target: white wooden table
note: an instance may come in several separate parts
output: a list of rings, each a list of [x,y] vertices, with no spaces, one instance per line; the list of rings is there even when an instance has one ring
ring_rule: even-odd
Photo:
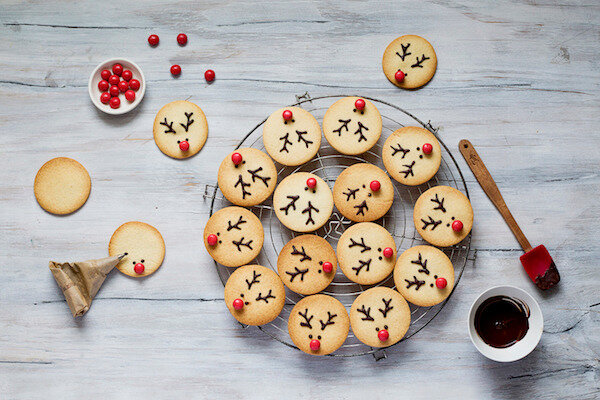
[[[286,2],[184,1],[94,2],[1,0],[0,11],[0,399],[33,398],[273,398],[498,398],[591,399],[600,397],[600,281],[598,273],[600,208],[600,131],[600,5],[596,0],[484,1],[338,2],[298,1]],[[225,309],[222,285],[202,244],[202,231],[210,210],[201,197],[205,184],[214,182],[219,162],[257,122],[307,89],[313,96],[351,92],[388,100],[441,127],[440,135],[451,148],[465,174],[476,216],[472,245],[477,251],[476,265],[468,267],[447,306],[421,333],[387,351],[388,358],[377,362],[370,356],[349,358],[311,358],[271,340],[255,328],[242,330]],[[74,321],[47,267],[49,260],[70,261],[106,256],[109,237],[120,223],[131,220],[143,220],[157,227],[166,239],[167,257],[158,273],[146,280],[129,279],[116,271],[108,278],[85,318]],[[498,283],[524,287],[539,300],[546,319],[542,342],[528,358],[512,364],[499,364],[483,358],[470,343],[466,329],[467,310],[478,293]],[[479,151],[532,244],[545,243],[563,275],[559,289],[549,294],[539,292],[527,278],[518,261],[520,247],[463,162],[456,148],[459,139],[468,137]],[[110,117],[94,109],[87,95],[88,74],[102,60],[121,55],[135,60],[145,72],[149,88],[139,109],[122,117]],[[166,102],[190,97],[204,109],[211,127],[206,147],[195,157],[181,162],[164,156],[153,143],[151,129],[155,112]],[[59,155],[78,159],[91,173],[93,189],[85,207],[70,216],[58,217],[44,212],[36,203],[32,189],[35,173],[44,162]],[[389,84],[381,70],[381,55],[388,42],[406,32],[429,38],[438,53],[438,70],[431,84],[418,91],[402,91]],[[204,82],[203,71],[214,68],[218,79],[210,86]],[[159,48],[150,48],[145,39],[153,32],[161,37]],[[171,78],[168,67],[177,62],[184,71],[179,79]],[[182,31],[190,37],[187,47],[178,47],[174,38]]]

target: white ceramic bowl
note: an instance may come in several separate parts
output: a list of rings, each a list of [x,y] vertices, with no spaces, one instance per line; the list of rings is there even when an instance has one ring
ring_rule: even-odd
[[[470,337],[472,342],[482,355],[492,360],[500,362],[510,362],[518,360],[526,356],[533,351],[539,342],[543,331],[543,316],[539,305],[535,299],[525,291],[519,288],[512,286],[497,286],[489,289],[480,294],[471,306],[469,314],[468,327]],[[504,348],[497,348],[490,346],[483,341],[476,331],[474,322],[477,309],[484,301],[495,296],[506,296],[520,300],[527,305],[530,311],[530,315],[528,320],[529,328],[523,339],[508,347]]]
[[[97,66],[90,76],[88,86],[89,95],[94,105],[100,110],[108,114],[117,115],[126,113],[134,109],[142,101],[146,89],[145,78],[142,71],[137,64],[129,60],[122,58],[113,58],[104,61]],[[136,97],[134,101],[130,102],[126,100],[122,92],[119,96],[121,103],[120,107],[116,109],[111,108],[109,104],[104,104],[99,100],[102,93],[98,88],[98,82],[102,79],[100,75],[101,71],[105,69],[112,71],[112,66],[116,63],[122,64],[124,70],[128,69],[132,71],[133,79],[137,79],[140,83],[140,87],[136,92]]]

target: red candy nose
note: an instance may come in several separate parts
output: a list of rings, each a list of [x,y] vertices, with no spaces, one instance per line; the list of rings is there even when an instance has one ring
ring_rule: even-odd
[[[243,308],[244,304],[243,300],[242,300],[238,298],[233,301],[233,308],[236,310],[241,310]]]
[[[143,274],[145,269],[144,265],[141,263],[137,263],[136,265],[135,263],[134,269],[135,273],[139,274]]]
[[[399,70],[395,73],[395,77],[396,81],[400,82],[404,82],[403,81],[405,77],[405,73]]]
[[[384,249],[383,252],[384,257],[389,258],[393,257],[394,253],[394,250],[392,248],[388,247]]]
[[[428,154],[432,153],[433,147],[430,143],[425,143],[424,145],[423,143],[422,149],[423,153]]]
[[[213,246],[217,244],[218,240],[217,236],[214,234],[210,234],[207,238],[207,243],[211,246]]]
[[[333,270],[333,264],[330,262],[324,262],[322,266],[323,271],[326,273],[331,273]]]
[[[358,110],[362,110],[364,109],[366,104],[364,100],[362,99],[357,99],[355,102],[355,108]]]
[[[284,120],[288,121],[292,119],[293,115],[291,111],[289,110],[284,110],[282,114]]]
[[[446,287],[447,285],[447,281],[445,278],[441,277],[436,279],[436,286],[440,289],[442,289]]]
[[[311,177],[312,178],[308,178],[306,183],[309,188],[315,188],[317,183],[316,179]]]
[[[320,341],[315,339],[314,339],[310,341],[310,349],[313,351],[318,351],[320,348]]]
[[[180,149],[183,151],[187,151],[189,148],[189,142],[187,141],[181,141],[179,144]]]
[[[378,339],[381,341],[387,341],[389,337],[389,333],[387,330],[383,329],[378,332]]]
[[[462,230],[463,228],[463,223],[459,220],[455,220],[452,224],[452,229],[457,232]]]
[[[241,164],[242,160],[242,156],[240,153],[234,152],[231,157],[232,161],[235,165],[237,165]]]
[[[370,184],[370,189],[373,191],[378,191],[380,189],[381,185],[379,181],[375,180],[373,180]]]

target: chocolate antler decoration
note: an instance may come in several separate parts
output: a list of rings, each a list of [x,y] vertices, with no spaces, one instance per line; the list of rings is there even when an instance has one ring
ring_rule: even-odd
[[[348,125],[351,120],[351,119],[346,120],[340,119],[338,121],[343,124],[337,129],[333,130],[333,132],[337,132],[340,137],[341,135],[341,131],[344,127],[348,132]]]
[[[402,160],[409,151],[410,153],[410,149],[405,149],[400,145],[402,144],[398,143],[398,147],[397,149],[392,146],[394,145],[390,145],[390,146],[393,151],[392,156],[395,156],[397,152],[402,152],[402,156],[401,158]]]
[[[409,175],[414,176],[413,167],[415,165],[415,161],[413,161],[410,165],[406,164],[402,166],[407,167],[407,169],[403,171],[400,171],[400,173],[405,173],[404,178],[407,178],[408,176]]]
[[[304,318],[305,321],[304,322],[300,322],[300,326],[309,327],[307,328],[312,329],[312,326],[310,322],[313,319],[314,315],[311,315],[309,319],[308,314],[308,309],[305,309],[305,313],[303,314],[300,312],[298,312],[299,315]]]
[[[238,226],[240,225],[247,222],[248,221],[243,220],[242,216],[239,216],[239,220],[234,224],[232,225],[231,221],[228,221],[228,224],[227,231],[229,231],[233,229],[241,230],[242,229]]]
[[[253,272],[253,277],[251,282],[250,283],[247,279],[245,280],[248,286],[248,290],[250,290],[252,285],[255,283],[259,283],[258,277],[259,277],[263,274],[257,273],[254,269]]]
[[[356,215],[365,215],[364,210],[365,212],[365,208],[367,211],[369,210],[365,199],[362,203],[358,205],[353,207],[358,209]]]
[[[160,122],[160,125],[163,125],[167,127],[167,129],[163,132],[166,133],[171,133],[175,134],[176,132],[173,128],[173,122],[172,122],[169,124],[166,117],[164,118],[164,122]]]
[[[426,229],[429,225],[433,225],[431,229],[432,232],[438,225],[442,223],[442,221],[441,220],[437,221],[433,220],[434,219],[430,216],[428,216],[429,220],[430,221],[426,221],[423,219],[421,219],[424,225],[423,225],[422,229],[426,230]]]
[[[421,281],[416,278],[416,276],[413,276],[414,281],[410,281],[407,279],[404,280],[407,282],[407,287],[405,288],[409,289],[409,288],[414,285],[416,286],[415,290],[419,290],[420,287],[425,284],[425,280]]]
[[[289,151],[287,148],[287,144],[292,145],[292,143],[293,142],[289,141],[289,132],[283,136],[278,139],[280,140],[284,140],[284,142],[282,148],[278,151],[282,152],[286,151],[285,152],[289,153]]]
[[[441,201],[438,199],[438,195],[436,192],[435,196],[436,197],[429,200],[431,201],[438,204],[439,205],[433,208],[434,210],[438,209],[445,213],[446,211],[446,209],[444,207],[444,202],[445,198],[442,198]]]
[[[359,191],[359,188],[355,189],[346,188],[348,189],[348,192],[343,192],[343,194],[347,196],[347,202],[348,200],[349,202],[351,195],[353,199],[356,199],[356,192]]]
[[[245,188],[251,186],[249,183],[245,183],[241,174],[239,174],[239,177],[237,182],[235,183],[234,188],[238,186],[239,185],[241,185],[242,195],[244,200],[246,195],[250,195],[252,194],[245,189]]]
[[[350,238],[351,244],[349,245],[349,249],[350,248],[357,246],[361,247],[362,248],[361,253],[363,253],[369,250],[371,250],[371,247],[367,246],[365,242],[363,237],[361,237],[361,242],[359,243],[354,240],[355,239]]]
[[[391,306],[390,308],[390,304],[392,300],[392,298],[386,301],[383,297],[382,300],[385,306],[383,310],[380,308],[378,309],[382,314],[384,318],[387,318],[387,313],[393,309],[395,307]]]
[[[295,272],[292,272],[286,271],[286,274],[291,275],[290,282],[293,282],[294,278],[299,275],[301,276],[299,280],[303,281],[304,276],[309,270],[308,268],[301,270],[297,267],[293,267],[295,268]]]
[[[298,251],[294,245],[293,244],[291,255],[300,255],[301,257],[302,258],[298,261],[302,262],[308,260],[312,260],[312,258],[306,254],[306,252],[303,246],[301,246],[302,250],[303,251]]]
[[[269,289],[267,296],[263,297],[262,298],[262,294],[260,291],[256,299],[256,301],[264,300],[268,305],[268,299],[271,298],[275,299],[276,297],[271,294],[272,293],[272,289]]]
[[[364,135],[362,130],[364,129],[368,131],[370,129],[365,126],[359,121],[358,124],[358,128],[354,133],[355,135],[358,134],[360,135],[358,140],[359,144],[362,140],[367,141],[367,139]]]
[[[405,57],[412,54],[413,53],[407,52],[407,50],[410,46],[410,43],[408,43],[405,47],[402,43],[401,46],[403,54],[402,55],[397,52],[395,53],[403,60],[401,61],[405,61]]]
[[[252,176],[252,182],[255,182],[255,179],[260,179],[265,185],[267,187],[269,186],[267,182],[267,181],[271,179],[271,177],[265,177],[258,175],[258,172],[262,171],[264,169],[261,167],[258,168],[254,170],[247,169],[249,170],[247,170]]]
[[[311,201],[309,201],[308,204],[307,208],[305,208],[302,212],[302,214],[307,213],[308,213],[308,218],[305,224],[306,225],[307,225],[312,222],[313,225],[315,225],[315,223],[312,216],[312,211],[319,212],[319,210],[312,205]]]
[[[288,215],[289,208],[292,207],[294,211],[295,210],[296,210],[295,202],[299,199],[299,196],[295,196],[291,195],[285,197],[291,200],[289,204],[279,209],[285,212],[285,215]]]
[[[364,317],[361,318],[361,320],[366,321],[374,321],[374,319],[370,314],[371,307],[367,308],[366,310],[365,305],[362,305],[362,308],[357,309],[357,312],[364,314]]]
[[[300,131],[296,130],[296,132],[298,136],[298,143],[302,141],[305,143],[306,148],[308,148],[310,144],[314,143],[303,136],[307,134],[307,131]]]
[[[187,113],[184,112],[184,114],[187,118],[187,120],[186,124],[180,123],[180,125],[184,128],[187,133],[189,128],[189,127],[194,121],[191,117],[193,114],[193,112]]]
[[[358,261],[360,265],[357,267],[352,267],[352,269],[356,271],[356,275],[358,276],[363,267],[366,267],[366,271],[368,272],[370,268],[370,264],[372,259],[370,259],[367,261],[358,260]]]
[[[323,332],[327,326],[335,324],[335,322],[333,322],[333,318],[337,316],[337,314],[330,314],[332,313],[328,311],[328,319],[325,323],[321,320],[319,320],[319,321],[321,325],[321,329]]]
[[[232,243],[237,246],[238,251],[240,252],[242,251],[241,246],[249,247],[247,248],[251,250],[252,250],[251,243],[254,241],[252,240],[247,241],[249,242],[244,243],[244,237],[243,237],[238,241],[233,240]]]
[[[419,61],[419,57],[417,56],[415,64],[413,64],[412,63],[411,68],[420,67],[418,68],[423,68],[423,67],[422,63],[426,60],[430,59],[431,58],[427,57],[423,54],[421,59]]]
[[[418,260],[412,260],[411,263],[419,265],[422,267],[417,271],[424,273],[428,275],[430,274],[430,272],[427,267],[427,260],[426,258],[423,262],[421,253],[419,253],[418,256]]]

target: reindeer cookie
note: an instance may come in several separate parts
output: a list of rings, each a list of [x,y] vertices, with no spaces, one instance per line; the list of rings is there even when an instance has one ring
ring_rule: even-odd
[[[269,197],[276,187],[277,181],[277,171],[273,162],[268,155],[261,151],[253,148],[240,148],[231,153],[224,159],[219,168],[218,175],[218,184],[224,196],[231,202],[240,206],[253,206],[261,203]]]
[[[390,176],[400,183],[412,186],[421,184],[430,180],[437,172],[440,166],[441,160],[441,148],[439,143],[435,136],[429,131],[420,127],[407,126],[399,129],[392,133],[385,142],[382,152],[382,156],[385,167]]]
[[[382,65],[384,73],[390,82],[401,88],[408,89],[413,89],[423,86],[431,80],[436,71],[437,65],[437,59],[436,54],[431,44],[422,37],[414,35],[404,35],[391,42],[384,51]]]
[[[311,355],[327,355],[338,349],[344,342],[349,332],[349,318],[346,310],[342,303],[333,297],[321,294],[317,294],[303,298],[297,303],[292,310],[288,321],[288,329],[291,339],[298,348],[304,352]]]
[[[327,240],[315,235],[301,235],[290,240],[284,247],[279,254],[277,262],[278,273],[286,286],[293,291],[300,294],[307,295],[314,294],[322,291],[332,282],[337,270],[337,261],[335,252]]]
[[[373,221],[380,218],[385,215],[393,203],[394,195],[394,189],[391,181],[385,172],[379,168],[371,164],[365,163],[359,163],[346,168],[337,178],[334,185],[333,194],[334,202],[337,208],[344,217],[356,222]]]
[[[363,98],[355,97],[345,97],[334,103],[327,111],[323,120],[323,129],[325,137],[331,146],[341,153],[349,155],[361,154],[372,148],[378,140],[381,134],[382,128],[382,119],[380,113],[372,102]]]
[[[303,109],[298,107],[286,107],[278,110],[271,114],[264,124],[263,129],[263,142],[266,149],[270,156],[276,161],[281,164],[289,166],[297,166],[305,163],[314,157],[320,147],[321,141],[321,128],[318,122],[310,113]]]
[[[207,250],[212,258],[217,262],[228,267],[237,267],[241,265],[247,264],[257,257],[263,247],[264,235],[262,224],[256,215],[247,209],[240,207],[231,206],[222,209],[213,214],[208,221],[204,230],[204,242]]]
[[[352,305],[350,313],[350,321],[354,335],[362,342],[371,347],[385,347],[393,345],[402,339],[406,333],[410,325],[411,319],[411,315],[409,306],[405,299],[395,290],[385,287],[375,287],[365,291],[356,298]]]
[[[286,176],[276,188],[273,198],[273,204],[276,215],[282,224],[291,229],[298,232],[311,232],[321,227],[327,222],[333,211],[333,197],[330,189],[326,182],[316,175],[305,172],[299,172]]]
[[[149,275],[155,272],[162,264],[165,254],[165,243],[159,231],[151,225],[142,222],[132,221],[121,225],[113,234],[109,242],[108,251],[110,256],[115,256],[121,254],[126,254],[116,266],[119,271],[127,275],[134,277],[141,277]]]
[[[162,107],[157,114],[154,121],[153,131],[155,143],[163,153],[173,158],[182,159],[190,157],[199,152],[205,144],[208,133],[208,127],[205,115],[200,107],[195,104],[188,101],[174,101]]]
[[[441,251],[435,247],[424,245],[420,245],[408,249],[399,256],[394,271],[394,281],[397,289],[404,298],[415,305],[427,307],[435,305],[446,299],[452,291],[454,284],[454,268],[449,258]]]
[[[421,236],[428,242],[434,245],[443,247],[457,244],[467,236],[471,230],[473,222],[473,210],[470,202],[466,196],[456,189],[448,186],[435,186],[424,192],[417,200],[414,207],[413,216],[415,227]]]
[[[225,286],[224,297],[225,302],[230,312],[236,320],[243,324],[256,326],[268,323],[275,319],[281,312],[285,303],[285,291],[284,286],[279,277],[274,271],[265,267],[258,265],[246,265],[235,270],[229,278]]]
[[[346,277],[356,283],[368,285],[378,283],[387,277],[393,270],[396,258],[396,246],[393,238],[389,232],[380,225],[370,222],[362,222],[354,225],[347,229],[338,240],[337,249],[338,260],[341,268]]]

